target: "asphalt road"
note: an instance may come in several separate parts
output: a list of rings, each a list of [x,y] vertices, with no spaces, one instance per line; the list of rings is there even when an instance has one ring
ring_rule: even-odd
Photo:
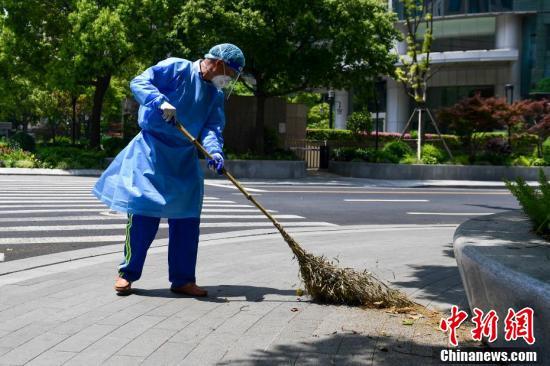
[[[459,224],[469,218],[518,208],[515,198],[503,189],[402,188],[384,188],[372,186],[360,179],[315,178],[288,182],[250,181],[244,183],[265,207],[271,210],[285,227],[313,227],[339,225]],[[7,261],[58,252],[124,242],[126,215],[111,212],[89,192],[97,178],[52,176],[20,176],[0,175],[0,261]],[[208,180],[206,184],[201,229],[202,234],[219,233],[259,229],[272,229],[271,224],[228,182],[221,180]],[[167,238],[166,222],[162,221],[157,238]]]

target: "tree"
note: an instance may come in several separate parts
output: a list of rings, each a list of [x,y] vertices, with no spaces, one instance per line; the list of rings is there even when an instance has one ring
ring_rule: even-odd
[[[400,59],[402,65],[396,68],[395,73],[398,80],[402,82],[407,92],[417,105],[424,105],[426,102],[427,86],[427,82],[430,77],[430,57],[431,47],[433,40],[433,15],[434,1],[420,0],[402,0],[404,7],[404,24],[406,32],[405,37],[407,48],[406,56],[401,56]]]
[[[496,98],[482,98],[478,92],[473,97],[465,98],[454,105],[450,107],[441,109],[438,114],[438,119],[444,123],[451,131],[459,136],[463,144],[467,149],[469,153],[469,159],[473,164],[477,153],[480,149],[480,136],[482,132],[487,132],[499,127],[500,125],[494,114],[495,110]]]
[[[129,66],[137,66],[136,57],[142,64],[147,64],[168,54],[170,38],[166,36],[168,29],[172,27],[170,14],[178,2],[174,0],[160,0],[156,1],[144,0],[54,0],[47,2],[32,0],[21,1],[13,0],[3,0],[5,23],[12,31],[16,40],[12,59],[24,60],[25,65],[18,70],[19,74],[25,75],[33,73],[47,79],[49,83],[59,89],[68,91],[75,111],[74,104],[83,87],[93,86],[93,103],[90,121],[90,145],[98,148],[100,141],[100,126],[104,100],[112,78],[126,72]]]
[[[550,137],[550,100],[548,99],[535,101],[533,100],[525,100],[520,102],[522,111],[525,118],[527,132],[538,136],[537,151],[539,157],[543,157],[543,144],[546,139]]]
[[[489,98],[485,100],[490,106],[492,110],[492,116],[502,127],[506,128],[507,132],[508,144],[511,149],[512,145],[512,139],[513,133],[518,131],[518,128],[524,120],[524,108],[522,102],[517,101],[511,104],[507,103],[505,98]]]
[[[245,70],[255,78],[255,85],[246,85],[254,94],[257,101],[255,131],[255,151],[262,154],[264,147],[264,107],[266,98],[285,95],[315,87],[347,87],[356,79],[391,73],[395,59],[390,51],[398,33],[393,26],[394,18],[380,0],[349,0],[345,1],[323,0],[306,0],[302,1],[284,0],[244,0],[240,1],[224,0],[189,0],[182,6],[174,32],[174,38],[180,40],[180,47],[185,50],[190,49],[190,55],[200,57],[212,45],[222,42],[233,42],[244,51],[247,62]]]

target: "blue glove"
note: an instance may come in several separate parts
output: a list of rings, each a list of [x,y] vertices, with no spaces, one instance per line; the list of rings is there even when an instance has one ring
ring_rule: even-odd
[[[215,153],[211,155],[213,159],[211,159],[207,158],[207,167],[212,170],[217,172],[217,173],[221,175],[223,174],[224,162],[223,156],[219,153]]]

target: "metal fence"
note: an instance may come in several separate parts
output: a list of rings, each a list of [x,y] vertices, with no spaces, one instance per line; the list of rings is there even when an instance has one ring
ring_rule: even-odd
[[[326,141],[304,140],[293,140],[288,142],[286,148],[294,152],[298,158],[305,161],[307,168],[312,169],[318,169],[320,166],[321,146],[326,146]]]

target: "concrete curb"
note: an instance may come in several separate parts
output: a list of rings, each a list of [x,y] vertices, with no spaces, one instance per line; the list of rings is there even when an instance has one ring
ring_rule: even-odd
[[[68,170],[60,169],[26,168],[0,168],[0,175],[38,175],[61,176],[78,176],[97,177],[102,174],[103,170],[95,169],[66,169]]]
[[[238,178],[257,179],[294,179],[305,178],[307,174],[305,161],[286,161],[264,160],[227,160],[226,167],[231,174]],[[26,168],[0,168],[0,175],[22,175],[85,176],[97,177],[102,174],[103,170],[95,169],[48,169],[38,168],[34,169]],[[206,168],[204,162],[201,162],[205,178],[211,179],[218,178],[226,178],[211,171]]]
[[[454,252],[471,310],[476,307],[484,311],[495,310],[499,316],[499,337],[492,345],[496,347],[528,347],[523,338],[513,342],[505,342],[502,325],[509,309],[519,310],[525,307],[531,307],[534,311],[534,327],[536,342],[534,346],[540,350],[539,355],[550,353],[550,274],[548,270],[550,263],[550,244],[532,233],[530,220],[518,210],[469,220],[458,227],[454,237]],[[545,359],[543,365],[550,365],[550,359]]]
[[[393,164],[381,164],[358,162],[344,162],[330,161],[329,166],[329,172],[349,177],[381,179],[412,180],[444,180],[491,181],[500,182],[504,179],[512,180],[521,177],[527,180],[538,180],[539,169],[543,169],[546,175],[550,175],[550,167],[522,167],[500,166],[470,166],[448,165],[423,165]]]

